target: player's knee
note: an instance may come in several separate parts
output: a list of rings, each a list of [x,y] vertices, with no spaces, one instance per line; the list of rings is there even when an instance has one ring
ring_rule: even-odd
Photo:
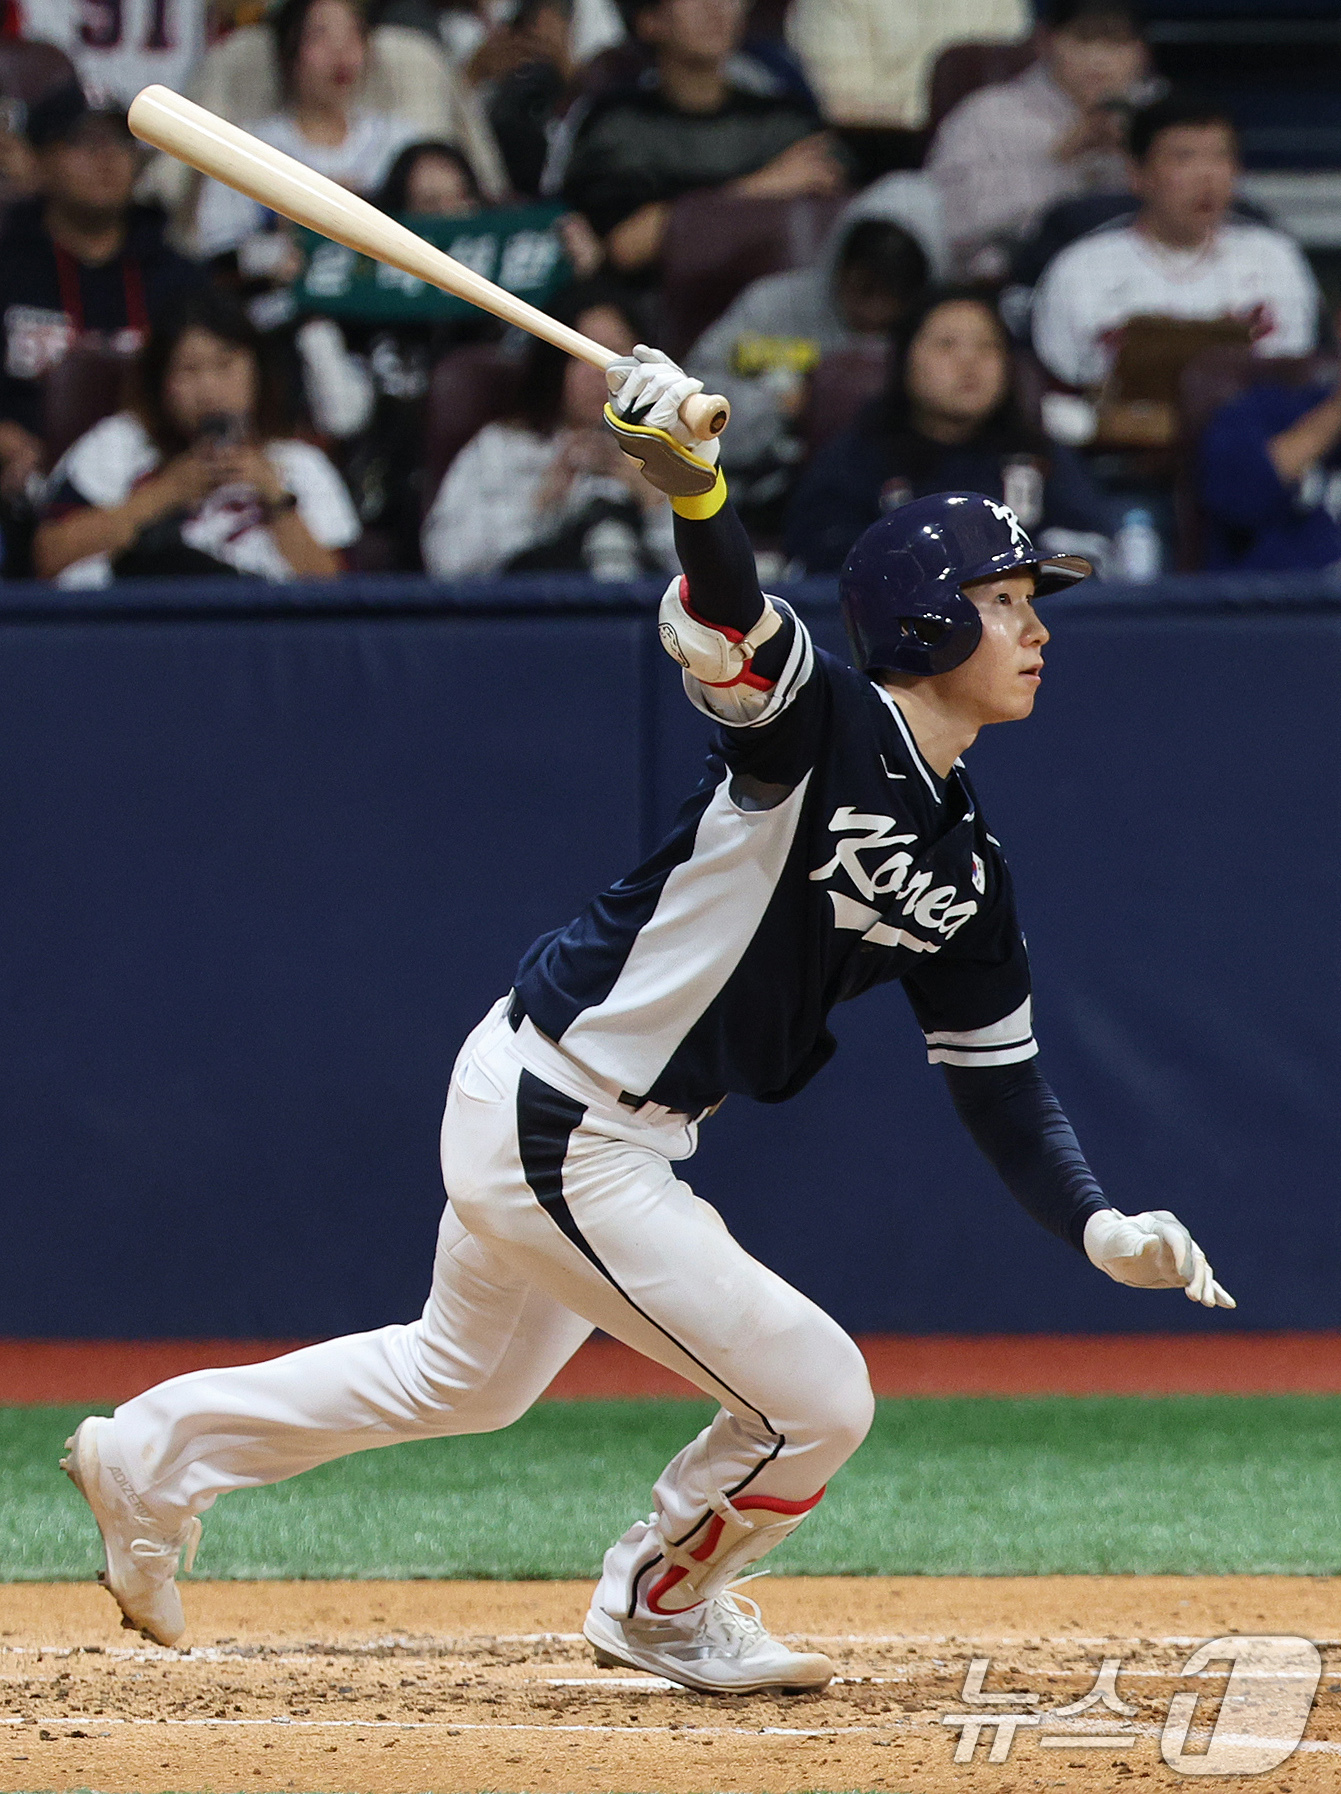
[[[867,1436],[874,1417],[874,1399],[867,1365],[856,1343],[844,1335],[825,1362],[824,1373],[817,1385],[815,1425],[840,1461],[855,1452]]]

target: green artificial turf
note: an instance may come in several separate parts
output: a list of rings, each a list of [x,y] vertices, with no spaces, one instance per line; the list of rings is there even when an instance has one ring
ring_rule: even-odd
[[[811,1518],[769,1561],[778,1574],[1231,1573],[1332,1574],[1341,1569],[1341,1397],[1221,1397],[882,1401],[872,1434]],[[207,1516],[196,1574],[228,1578],[453,1577],[544,1578],[593,1576],[605,1545],[648,1508],[650,1485],[663,1464],[712,1414],[706,1402],[544,1403],[503,1433],[426,1442],[364,1453],[277,1486],[230,1494]],[[87,1508],[55,1466],[62,1442],[84,1410],[17,1407],[0,1412],[0,1580],[89,1577],[101,1560]]]

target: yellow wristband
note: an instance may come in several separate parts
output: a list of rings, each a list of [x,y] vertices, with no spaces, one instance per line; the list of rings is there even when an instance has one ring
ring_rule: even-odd
[[[672,511],[678,516],[690,520],[705,520],[712,517],[724,506],[728,496],[727,485],[722,471],[719,465],[713,488],[705,495],[694,497],[671,497]]]

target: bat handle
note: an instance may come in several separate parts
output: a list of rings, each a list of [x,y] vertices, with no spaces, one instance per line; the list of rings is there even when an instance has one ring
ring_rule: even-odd
[[[730,403],[724,396],[701,393],[688,397],[681,406],[679,412],[680,420],[698,441],[706,441],[722,432],[730,418]]]

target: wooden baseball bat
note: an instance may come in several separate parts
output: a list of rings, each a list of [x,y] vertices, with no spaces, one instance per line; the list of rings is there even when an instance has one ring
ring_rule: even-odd
[[[590,365],[605,369],[619,357],[608,349],[477,274],[345,188],[184,97],[158,84],[141,89],[129,108],[129,126],[137,137],[294,221],[352,249],[411,274],[545,340]],[[701,393],[687,398],[680,408],[680,418],[696,440],[706,440],[723,430],[731,412],[726,398]]]

